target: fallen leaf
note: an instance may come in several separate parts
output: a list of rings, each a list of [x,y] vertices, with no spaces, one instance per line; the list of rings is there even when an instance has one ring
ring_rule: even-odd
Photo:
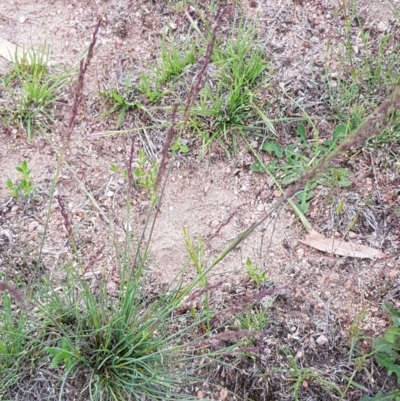
[[[376,249],[366,246],[343,241],[336,238],[327,238],[323,235],[313,230],[306,236],[305,240],[298,240],[302,243],[324,252],[331,253],[342,256],[347,256],[359,258],[368,258],[373,259],[380,258],[384,258],[387,256],[385,254]]]

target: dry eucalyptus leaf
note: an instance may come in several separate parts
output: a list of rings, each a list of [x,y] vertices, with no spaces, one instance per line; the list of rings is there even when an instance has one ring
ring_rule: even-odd
[[[306,236],[305,240],[298,240],[302,243],[324,252],[331,253],[342,256],[347,256],[359,258],[368,258],[372,259],[381,258],[385,258],[386,255],[380,251],[376,249],[366,246],[343,241],[336,238],[327,238],[323,235],[313,230]]]

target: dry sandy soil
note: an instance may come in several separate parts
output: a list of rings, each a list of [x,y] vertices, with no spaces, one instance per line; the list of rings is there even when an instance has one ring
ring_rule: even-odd
[[[378,260],[353,259],[321,253],[298,242],[306,233],[288,206],[264,224],[212,271],[212,280],[225,280],[224,291],[228,294],[246,290],[248,283],[245,261],[248,257],[269,275],[271,282],[287,286],[271,310],[270,334],[282,339],[281,345],[289,347],[304,365],[333,371],[348,358],[343,343],[349,334],[349,326],[366,307],[367,315],[360,327],[366,335],[380,335],[390,323],[381,306],[383,300],[389,300],[400,308],[399,221],[393,211],[398,198],[390,195],[400,184],[395,172],[379,174],[379,165],[374,164],[375,153],[364,151],[354,166],[354,185],[345,196],[352,208],[340,221],[333,215],[339,196],[322,188],[312,203],[308,217],[316,230],[342,239],[347,225],[358,212],[360,217],[351,234],[351,240],[383,251],[388,257]],[[112,236],[123,242],[126,226],[124,179],[110,170],[111,164],[125,166],[131,144],[129,136],[100,137],[93,134],[115,128],[115,119],[100,118],[105,106],[97,92],[126,68],[142,70],[156,58],[163,32],[173,22],[183,33],[187,22],[183,14],[173,11],[161,1],[113,0],[108,1],[14,0],[0,3],[0,32],[2,37],[16,44],[36,48],[46,41],[51,47],[51,58],[55,63],[75,66],[90,42],[94,26],[98,17],[102,18],[95,54],[86,77],[84,98],[66,158],[72,170],[63,169],[58,188],[76,229],[76,240],[85,262],[97,257],[92,277],[104,274],[109,280],[109,291],[116,290],[118,283],[117,267],[112,254],[100,253]],[[161,287],[173,279],[187,259],[182,229],[187,227],[193,238],[201,234],[205,244],[207,261],[211,261],[241,232],[260,217],[280,196],[268,178],[248,170],[253,158],[244,148],[235,159],[229,159],[215,146],[201,160],[193,153],[175,159],[151,242],[149,267],[156,287]],[[38,139],[29,144],[19,126],[2,127],[0,149],[0,228],[3,235],[2,247],[20,247],[33,256],[40,242],[48,206],[48,195],[57,161],[54,153],[66,132],[71,94],[67,93],[48,142]],[[271,44],[268,48],[276,63],[278,79],[293,90],[301,89],[312,104],[312,95],[304,82],[322,66],[327,41],[337,42],[334,11],[339,6],[326,1],[275,1],[270,2],[244,1],[243,9],[249,19],[260,19],[260,35]],[[44,265],[50,273],[70,255],[70,246],[58,203],[54,200],[44,246]],[[6,177],[17,178],[15,167],[26,159],[32,170],[32,179],[39,187],[39,197],[32,212],[25,213],[7,198]],[[388,5],[361,1],[359,7],[367,25],[379,32],[388,28],[392,17]],[[132,198],[133,207],[130,225],[133,231],[143,224],[149,202],[148,194],[139,190]],[[135,150],[146,146],[150,154],[159,159],[165,132],[161,132],[149,140],[135,136]],[[248,393],[255,399],[290,399],[290,395],[281,392],[285,386],[270,383],[270,397]],[[302,400],[334,399],[304,385]],[[382,374],[376,387],[362,383],[373,390],[392,389],[393,383]],[[102,211],[93,208],[76,177],[95,198]],[[10,275],[20,275],[23,262],[5,267]],[[368,209],[360,207],[368,192],[377,205]],[[135,124],[134,117],[128,117],[124,125],[125,130]],[[361,392],[355,391],[345,399],[359,399]],[[6,241],[6,232],[14,236],[11,242]],[[328,341],[316,343],[324,335]]]

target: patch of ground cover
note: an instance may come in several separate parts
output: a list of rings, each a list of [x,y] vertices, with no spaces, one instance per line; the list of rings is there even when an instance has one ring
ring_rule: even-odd
[[[186,143],[179,142],[178,144],[179,146],[178,150],[185,149],[187,149],[183,147],[185,146],[189,148],[191,147]],[[349,274],[352,272],[352,268],[357,267],[357,268],[360,266],[356,266],[356,264],[352,265],[354,266],[349,266],[348,269],[347,273]],[[108,149],[112,149],[113,147],[109,142],[105,141],[104,143],[106,144],[107,148]],[[129,113],[125,113],[126,122],[127,122],[129,128],[129,122],[128,118]],[[292,124],[292,128],[297,129],[298,123],[297,121],[293,126]],[[228,142],[228,146],[230,146],[232,146],[231,151],[233,150],[233,142]],[[141,144],[148,142],[152,142],[151,141],[147,141],[147,139],[146,137],[146,141],[142,141]],[[144,111],[141,116],[142,117],[146,115],[146,112]],[[298,252],[299,257],[301,258],[302,256],[301,254],[302,252]],[[222,157],[225,152],[225,150],[222,150],[223,151],[221,153]],[[350,285],[354,285],[354,281],[353,284],[350,279]],[[369,265],[365,265],[365,268],[368,269]],[[292,132],[291,136],[295,131],[293,130],[288,132]],[[359,301],[354,298],[358,305]],[[340,278],[340,271],[338,268],[338,272]],[[313,255],[311,251],[309,254],[311,256]],[[158,140],[152,138],[152,141],[153,141]],[[137,109],[137,106],[136,106],[132,109]],[[343,261],[346,263],[349,261],[347,260]],[[120,161],[122,161],[121,165],[123,166],[123,160]],[[106,168],[103,167],[104,171],[106,171]],[[168,119],[164,117],[164,121]],[[185,136],[183,136],[183,140],[185,140]],[[157,149],[157,146],[153,147],[153,148]],[[121,155],[121,159],[123,159],[123,155]],[[265,124],[265,121],[262,121],[263,124]],[[181,158],[182,161],[184,161],[184,158]],[[378,270],[380,267],[381,266],[377,266]],[[312,213],[312,209],[311,208],[310,213]],[[311,284],[311,282],[309,279],[309,284]],[[220,391],[219,393],[219,397],[221,395]],[[288,394],[293,394],[290,392],[288,392]],[[302,121],[304,125],[304,120],[302,120]],[[231,134],[231,131],[228,133]],[[224,146],[227,146],[227,145],[224,144]],[[215,227],[218,229],[218,226]],[[300,248],[299,248],[300,251],[302,249]],[[303,248],[303,253],[304,253],[304,249]],[[298,249],[296,249],[296,253],[297,251]],[[352,288],[351,286],[348,288]],[[361,295],[362,296],[363,296],[362,292]],[[300,270],[302,267],[301,265]],[[227,137],[230,138],[230,136]],[[124,149],[123,146],[122,149]],[[106,167],[109,168],[109,166]],[[391,277],[389,276],[388,276],[389,278]],[[294,369],[293,366],[292,369]],[[228,31],[229,33],[229,28]],[[149,148],[151,147],[150,145]],[[193,146],[192,149],[193,151]],[[372,322],[372,317],[371,320]]]

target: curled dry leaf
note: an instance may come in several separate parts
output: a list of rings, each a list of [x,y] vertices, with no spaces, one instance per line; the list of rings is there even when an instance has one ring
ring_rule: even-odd
[[[314,230],[312,230],[306,237],[304,240],[298,240],[302,243],[324,252],[331,253],[342,256],[347,256],[359,258],[366,258],[375,259],[384,258],[387,256],[385,254],[378,250],[364,245],[356,244],[350,242],[346,242],[336,238],[327,238],[323,235],[319,233]]]

